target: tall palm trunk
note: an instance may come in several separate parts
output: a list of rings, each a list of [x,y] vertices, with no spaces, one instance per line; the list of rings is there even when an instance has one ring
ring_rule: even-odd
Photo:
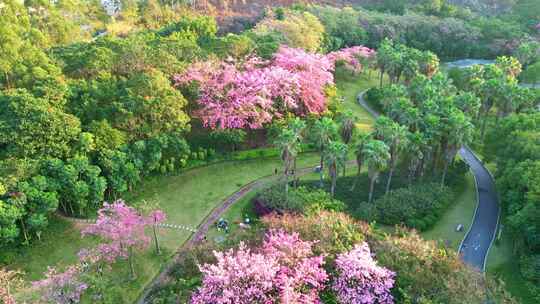
[[[337,180],[337,176],[338,172],[336,164],[334,164],[329,168],[330,170],[329,174],[331,175],[331,197],[333,198],[335,194],[335,189]]]
[[[418,165],[416,162],[417,161],[413,158],[411,158],[411,160],[409,164],[408,184],[409,186],[413,184],[412,183],[414,176],[416,173]]]
[[[296,173],[297,167],[297,160],[296,156],[293,160],[293,184],[295,188],[298,186],[297,183],[297,171]]]
[[[384,69],[382,67],[380,70],[380,74],[379,79],[380,77],[379,84],[379,88],[382,88],[383,82]]]
[[[355,188],[359,179],[360,179],[361,171],[361,166],[358,166],[358,170],[356,178],[355,178],[352,186],[350,190],[350,191],[354,191]]]
[[[287,161],[284,172],[285,184],[285,200],[288,201],[288,193],[289,183],[288,179],[289,169],[288,161]]]
[[[370,188],[368,202],[369,203],[373,202],[372,201],[374,188],[375,180],[376,179],[374,176],[372,179],[371,177],[370,184]]]
[[[321,149],[320,166],[320,172],[319,170],[320,180],[320,187],[322,188],[324,186],[323,175],[324,174],[323,169],[323,164],[324,164],[322,148]]]
[[[396,165],[392,164],[389,172],[387,181],[386,186],[385,194],[389,192],[393,175],[395,167],[395,166]]]
[[[450,161],[447,159],[445,162],[444,168],[441,181],[441,187],[444,187],[445,184],[445,180],[447,173]]]

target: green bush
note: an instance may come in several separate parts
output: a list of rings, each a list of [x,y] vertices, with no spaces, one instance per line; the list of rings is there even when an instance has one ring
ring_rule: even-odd
[[[357,210],[356,215],[368,221],[376,221],[387,225],[404,224],[409,227],[423,231],[429,229],[440,217],[449,205],[454,195],[449,187],[442,187],[438,184],[432,183],[427,183],[394,190],[378,199],[373,204],[362,203]]]
[[[369,105],[370,106],[376,110],[380,112],[382,112],[382,106],[381,101],[383,97],[383,93],[382,90],[376,87],[371,87],[373,88],[368,89],[364,95],[364,98]]]
[[[320,189],[313,189],[305,187],[300,187],[296,188],[290,187],[288,193],[287,198],[285,193],[283,184],[278,184],[262,191],[255,199],[260,204],[268,209],[282,213],[299,213],[310,214],[317,213],[322,210],[341,211],[345,210],[345,204],[342,202],[331,198],[330,194]]]

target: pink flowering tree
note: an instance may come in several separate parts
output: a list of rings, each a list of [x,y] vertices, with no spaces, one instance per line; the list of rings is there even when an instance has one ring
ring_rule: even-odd
[[[318,293],[324,289],[324,285],[327,280],[327,275],[323,267],[323,256],[314,256],[311,249],[312,243],[300,240],[297,234],[290,234],[280,231],[273,231],[268,233],[262,246],[257,252],[252,251],[241,244],[238,250],[231,250],[224,252],[214,252],[218,263],[202,265],[200,269],[203,274],[202,286],[195,292],[191,300],[191,304],[224,303],[236,303],[240,304],[257,303],[320,303]]]
[[[133,263],[133,248],[146,248],[149,243],[149,239],[145,234],[145,230],[148,220],[143,217],[133,208],[128,206],[122,200],[118,200],[110,204],[104,203],[103,208],[98,211],[98,218],[95,224],[90,225],[82,231],[82,235],[93,235],[101,237],[104,242],[92,250],[82,252],[80,256],[83,261],[87,261],[94,262],[102,260],[111,263],[119,259],[128,259],[130,267],[131,277],[136,278]]]
[[[55,268],[49,267],[44,279],[33,283],[33,287],[39,290],[43,301],[47,303],[66,304],[79,303],[83,293],[89,286],[80,279],[80,275],[81,271],[80,266],[70,266],[63,272],[58,272]]]
[[[346,48],[330,53],[326,55],[327,59],[335,65],[341,64],[347,69],[354,73],[359,73],[363,71],[364,66],[370,59],[374,58],[375,51],[369,48],[362,46],[354,46],[352,47]]]
[[[271,61],[265,61],[256,57],[251,58],[243,62],[213,62],[197,63],[191,66],[184,74],[175,76],[174,79],[177,85],[183,85],[193,82],[198,83],[200,91],[198,101],[199,109],[194,114],[203,121],[204,126],[212,128],[243,128],[258,129],[278,118],[290,113],[300,116],[311,114],[319,115],[325,111],[327,106],[325,87],[333,84],[333,65],[325,56],[321,55],[308,53],[302,50],[282,46]]]
[[[383,267],[378,266],[376,262],[372,257],[367,242],[356,246],[349,252],[338,255],[335,262],[338,275],[333,282],[332,288],[335,292],[340,303],[349,304],[389,304],[393,303],[393,298],[389,290],[393,287],[394,281],[395,273]]]

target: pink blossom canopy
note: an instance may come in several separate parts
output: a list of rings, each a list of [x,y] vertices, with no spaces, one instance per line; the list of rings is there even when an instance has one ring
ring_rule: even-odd
[[[177,85],[184,85],[194,81],[199,84],[200,94],[198,101],[200,108],[195,113],[203,122],[205,126],[212,128],[244,128],[257,129],[270,122],[275,118],[280,118],[289,112],[299,116],[305,116],[309,114],[319,115],[327,110],[326,86],[334,84],[333,75],[334,65],[337,60],[344,60],[359,69],[358,58],[362,56],[372,56],[372,51],[364,47],[356,47],[327,55],[314,54],[305,52],[304,50],[281,46],[271,61],[265,61],[257,57],[250,58],[244,62],[200,62],[193,65],[183,74],[173,77]]]
[[[349,252],[338,255],[335,263],[338,276],[332,284],[332,288],[335,292],[340,303],[347,304],[373,304],[377,303],[384,304],[389,304],[394,303],[390,290],[393,286],[395,273],[383,267],[378,266],[372,256],[367,242],[357,245]]]

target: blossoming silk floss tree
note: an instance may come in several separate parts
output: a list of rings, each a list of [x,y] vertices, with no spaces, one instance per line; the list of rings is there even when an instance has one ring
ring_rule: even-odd
[[[133,250],[135,247],[144,248],[148,246],[149,240],[144,231],[148,221],[133,208],[128,206],[122,200],[118,200],[111,204],[104,203],[103,208],[98,211],[98,218],[95,224],[90,225],[82,231],[82,235],[95,235],[100,237],[107,242],[97,246],[96,251],[99,258],[108,262],[113,262],[119,258],[127,258],[129,261],[131,277],[135,279],[135,272],[133,264]]]
[[[326,54],[327,59],[335,65],[341,63],[343,64],[346,69],[354,73],[358,73],[362,72],[363,68],[362,60],[366,60],[375,56],[375,51],[366,47],[362,46],[355,46],[346,48],[333,52]]]
[[[81,270],[80,265],[75,266],[70,266],[63,272],[58,272],[55,268],[49,267],[44,279],[33,283],[33,287],[40,290],[42,300],[48,303],[63,304],[79,303],[83,293],[89,286],[80,279]]]
[[[193,64],[184,74],[173,77],[177,85],[184,85],[193,82],[199,83],[200,95],[197,101],[201,107],[195,114],[202,119],[204,125],[211,128],[244,128],[257,129],[270,122],[275,118],[280,118],[289,113],[293,113],[298,116],[305,116],[309,114],[321,115],[327,109],[326,86],[333,85],[333,71],[335,67],[336,61],[340,60],[357,69],[361,69],[359,58],[373,56],[373,51],[364,47],[355,47],[327,55],[307,53],[304,50],[281,46],[271,61],[265,61],[256,57],[251,58],[243,62],[207,62]]]
[[[378,266],[372,257],[368,244],[364,243],[355,246],[351,251],[344,253],[338,255],[335,262],[338,275],[332,284],[332,288],[335,292],[340,303],[347,304],[390,304],[394,303],[390,290],[394,284],[395,273],[383,267]]]
[[[314,243],[302,241],[297,233],[289,234],[282,231],[270,231],[265,237],[262,247],[256,252],[249,249],[242,243],[237,251],[232,250],[214,253],[217,259],[217,264],[208,264],[200,266],[203,277],[202,286],[196,291],[191,300],[191,304],[226,303],[250,304],[254,303],[319,303],[319,292],[323,289],[328,277],[323,267],[323,256],[314,256],[311,248]]]

